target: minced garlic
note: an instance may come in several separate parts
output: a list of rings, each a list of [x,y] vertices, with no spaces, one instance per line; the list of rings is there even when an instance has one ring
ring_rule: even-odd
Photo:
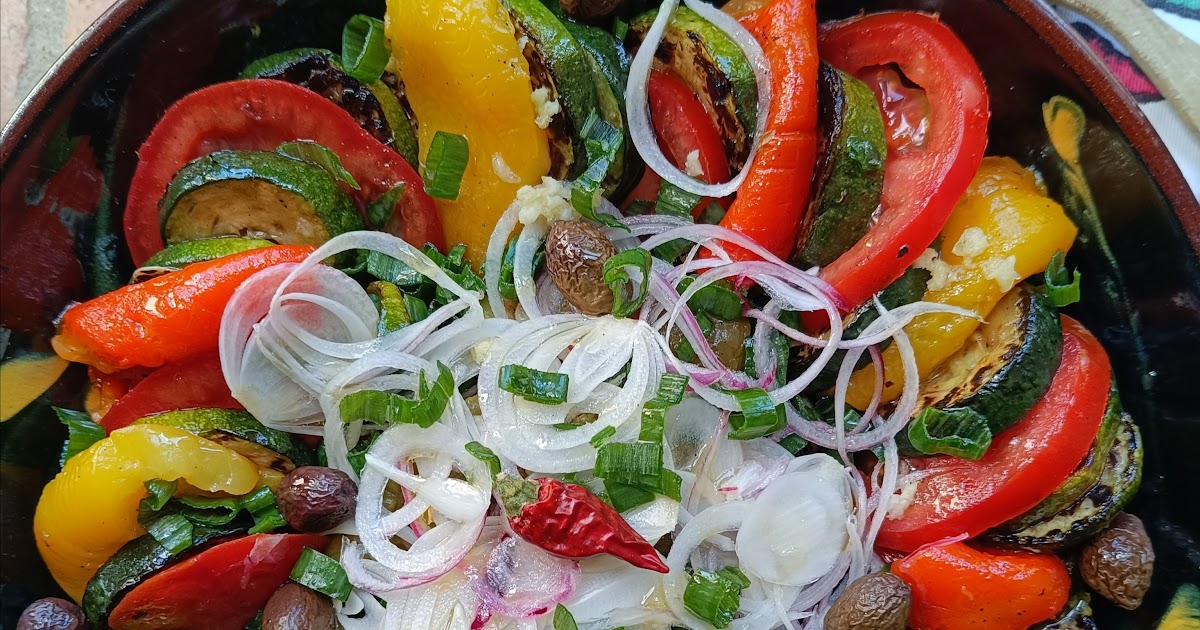
[[[531,95],[531,99],[534,105],[536,114],[535,123],[539,128],[546,129],[549,125],[555,115],[559,114],[562,110],[558,100],[549,100],[549,88],[542,87],[532,91]]]
[[[535,186],[526,185],[517,191],[516,200],[521,206],[518,217],[520,222],[527,225],[534,223],[540,218],[544,217],[551,222],[562,220],[572,220],[580,217],[569,202],[570,194],[563,182],[550,177],[543,177],[541,183]]]

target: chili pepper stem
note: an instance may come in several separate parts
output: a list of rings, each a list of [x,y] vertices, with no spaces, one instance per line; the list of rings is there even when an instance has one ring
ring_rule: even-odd
[[[512,477],[502,473],[496,477],[494,486],[506,513],[511,517],[519,515],[524,507],[537,502],[540,488],[538,483],[523,479]]]

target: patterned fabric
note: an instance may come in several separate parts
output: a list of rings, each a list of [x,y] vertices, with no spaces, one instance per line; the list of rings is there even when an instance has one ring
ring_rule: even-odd
[[[1056,11],[1086,40],[1093,50],[1109,67],[1134,96],[1179,165],[1194,194],[1200,191],[1200,132],[1187,126],[1120,43],[1095,24],[1079,14],[1066,8],[1056,7]],[[1200,42],[1200,0],[1142,0],[1164,21],[1194,41]]]

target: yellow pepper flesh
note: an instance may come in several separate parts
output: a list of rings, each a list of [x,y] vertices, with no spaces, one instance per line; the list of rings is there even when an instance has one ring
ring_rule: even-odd
[[[50,572],[66,593],[79,602],[87,583],[102,564],[126,543],[146,533],[138,523],[138,504],[148,493],[144,484],[153,479],[182,480],[199,490],[237,495],[248,493],[259,484],[259,468],[237,453],[180,429],[151,425],[134,425],[117,431],[68,460],[62,471],[44,489],[34,516],[34,530],[38,548]]]
[[[927,290],[922,300],[967,309],[986,316],[1009,289],[1007,282],[1018,282],[1044,270],[1056,251],[1068,251],[1078,231],[1060,205],[1045,195],[1033,175],[1010,158],[987,157],[943,229],[941,260],[950,266],[943,286]],[[923,378],[965,344],[980,324],[978,320],[947,314],[928,314],[915,319],[905,330],[914,348],[919,372]],[[894,346],[884,352],[885,384],[882,401],[889,402],[898,398],[903,387],[903,373],[899,353]],[[875,372],[872,366],[854,373],[847,396],[848,403],[861,410],[869,404],[875,387]],[[970,256],[955,254],[953,250],[971,228],[973,234],[982,233],[985,238],[976,241],[977,252]],[[996,275],[1007,276],[998,282]]]
[[[547,131],[537,126],[528,65],[517,42],[514,26],[499,0],[387,0],[387,31],[408,99],[419,124],[420,155],[426,155],[435,132],[442,131],[465,135],[469,146],[469,158],[457,200],[437,200],[448,244],[466,243],[469,260],[478,267],[485,259],[487,243],[497,220],[515,198],[516,192],[522,185],[538,183],[551,167]]]

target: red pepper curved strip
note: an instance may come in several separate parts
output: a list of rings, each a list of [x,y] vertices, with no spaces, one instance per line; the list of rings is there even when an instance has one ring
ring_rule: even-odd
[[[758,152],[734,202],[720,224],[751,238],[785,261],[794,247],[799,226],[807,205],[817,150],[816,126],[818,117],[816,84],[819,64],[817,50],[817,20],[814,0],[776,0],[758,11],[741,18],[741,22],[755,37],[762,47],[771,70],[771,104]]]
[[[948,27],[932,16],[913,12],[885,12],[852,18],[823,27],[819,42],[822,56],[840,70],[859,76],[866,69],[896,63],[907,78],[925,90],[930,108],[928,130],[923,146],[897,146],[890,140],[879,219],[867,235],[842,256],[821,271],[821,276],[839,292],[852,310],[901,276],[932,243],[981,164],[987,139],[988,95],[982,74],[967,48]],[[880,102],[886,114],[889,105]]]
[[[92,365],[105,373],[137,366],[157,367],[216,347],[221,318],[226,304],[236,289],[249,277],[259,271],[278,264],[303,261],[315,248],[308,246],[275,246],[245,252],[189,266],[139,284],[129,285],[70,308],[63,315],[58,334],[52,341],[53,348],[63,359]]]
[[[609,505],[593,495],[584,487],[550,478],[543,478],[532,481],[502,477],[497,482],[497,489],[502,499],[512,531],[523,539],[553,554],[569,558],[584,558],[606,553],[622,559],[636,567],[667,574],[668,569],[654,548],[643,538]]]
[[[218,351],[212,350],[175,362],[169,363],[154,371],[117,400],[99,422],[109,434],[149,415],[180,409],[214,408],[219,409],[243,409],[242,405],[233,397],[223,376]]]

